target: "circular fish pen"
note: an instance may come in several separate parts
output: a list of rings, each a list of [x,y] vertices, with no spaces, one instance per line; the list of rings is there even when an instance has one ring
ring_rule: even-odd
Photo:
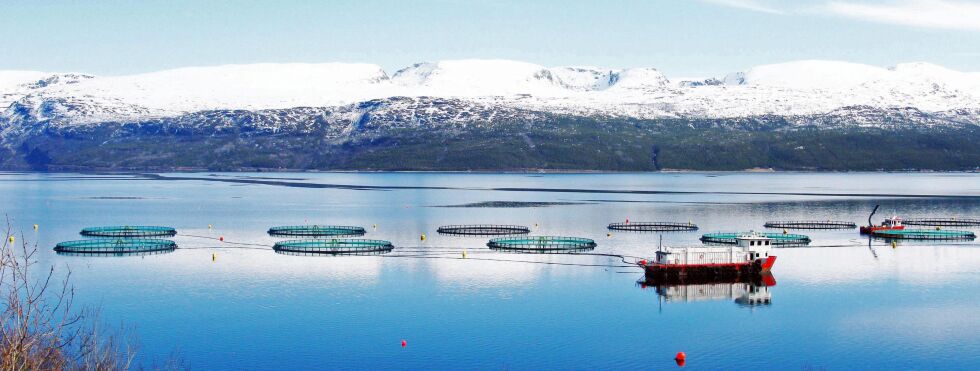
[[[512,225],[484,225],[452,225],[442,226],[437,229],[438,234],[452,235],[473,236],[506,235],[511,235],[526,234],[530,233],[530,228],[524,226]]]
[[[907,229],[903,230],[884,230],[872,232],[872,236],[887,239],[931,240],[972,240],[977,237],[973,232],[965,231],[933,230],[927,229]]]
[[[692,223],[664,222],[634,222],[630,223],[610,223],[607,228],[611,230],[628,231],[658,232],[679,231],[693,231],[698,230],[698,226]]]
[[[490,249],[516,252],[535,253],[570,253],[593,250],[597,245],[594,240],[585,238],[556,236],[524,236],[522,237],[507,237],[491,239],[487,244]]]
[[[102,226],[100,227],[93,227],[83,228],[80,233],[82,236],[91,237],[119,237],[123,238],[158,237],[173,237],[178,233],[174,228],[158,226]]]
[[[71,256],[90,257],[94,256],[103,257],[142,257],[146,256],[168,254],[173,253],[176,249],[168,249],[166,250],[131,252],[116,252],[94,253],[66,252],[57,251],[56,254],[60,256]]]
[[[395,248],[391,242],[382,240],[360,239],[307,239],[305,240],[290,240],[277,242],[272,248],[277,252],[303,255],[307,254],[312,255],[364,255],[376,253],[386,253]]]
[[[811,229],[815,230],[824,229],[852,229],[857,227],[856,223],[844,221],[767,221],[764,226],[767,228],[794,229]]]
[[[903,221],[905,225],[926,226],[960,227],[969,227],[980,226],[980,219],[960,218],[915,218],[911,219],[907,219]]]
[[[143,253],[167,251],[171,251],[177,248],[177,244],[174,241],[161,239],[115,238],[95,238],[97,239],[67,241],[59,243],[54,247],[55,252],[62,253],[85,254],[111,254],[134,253]]]
[[[808,236],[799,234],[777,233],[762,233],[760,234],[770,239],[773,245],[792,246],[799,246],[808,244],[812,241]],[[700,240],[706,244],[719,244],[730,245],[737,244],[737,236],[749,234],[747,233],[709,233],[701,236]]]
[[[335,226],[313,225],[302,225],[300,226],[280,226],[272,227],[267,231],[269,235],[274,236],[307,237],[329,237],[352,236],[363,236],[366,232],[364,228],[355,226]]]

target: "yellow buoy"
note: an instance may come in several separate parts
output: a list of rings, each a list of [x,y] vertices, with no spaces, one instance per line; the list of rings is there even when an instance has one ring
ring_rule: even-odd
[[[216,254],[214,253],[212,253],[212,261],[216,261]]]
[[[896,241],[892,241],[891,244],[891,246],[893,249],[897,247],[897,243]]]
[[[208,229],[213,229],[213,225],[212,224],[208,224]]]
[[[783,231],[783,234],[788,234],[788,232],[785,228]]]
[[[940,226],[936,226],[936,230],[941,230],[941,227]]]
[[[426,236],[423,232],[423,234],[421,234],[420,239],[421,241],[425,241],[426,240]]]
[[[611,233],[607,233],[607,237],[612,237]]]
[[[10,243],[14,243],[15,241],[15,237],[11,235],[8,239]]]
[[[377,229],[377,224],[373,224],[373,229]]]
[[[38,230],[39,229],[39,225],[38,224],[34,224],[33,227],[34,230]]]
[[[467,254],[466,250],[463,250],[462,254],[462,258],[465,258],[463,259],[467,258]]]

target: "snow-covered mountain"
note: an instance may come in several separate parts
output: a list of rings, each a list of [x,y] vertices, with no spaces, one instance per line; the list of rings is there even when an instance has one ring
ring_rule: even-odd
[[[834,61],[802,61],[761,66],[744,71],[702,80],[670,80],[654,68],[617,69],[594,67],[546,67],[530,63],[502,60],[454,60],[412,65],[390,75],[377,65],[335,63],[313,64],[259,64],[185,68],[125,76],[96,76],[74,73],[48,73],[25,71],[0,71],[0,124],[15,116],[59,126],[143,120],[215,110],[263,110],[302,107],[333,107],[395,97],[429,97],[461,100],[479,106],[492,106],[563,114],[645,118],[737,118],[767,115],[788,116],[829,114],[851,106],[890,109],[911,108],[931,113],[963,112],[967,121],[975,120],[980,108],[980,73],[961,72],[926,63],[901,64],[888,68]]]

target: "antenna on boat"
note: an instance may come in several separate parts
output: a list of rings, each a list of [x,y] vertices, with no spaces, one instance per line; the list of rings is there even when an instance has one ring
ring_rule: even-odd
[[[662,245],[663,235],[661,234],[660,233],[659,238],[658,251],[662,251]]]

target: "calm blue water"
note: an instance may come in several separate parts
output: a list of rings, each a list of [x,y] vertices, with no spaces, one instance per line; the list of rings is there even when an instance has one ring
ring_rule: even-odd
[[[808,174],[672,173],[650,174],[422,174],[418,173],[160,174],[168,180],[124,175],[31,174],[0,173],[0,204],[15,228],[41,247],[41,264],[71,269],[79,301],[102,307],[103,319],[133,327],[141,343],[140,362],[160,363],[176,350],[191,367],[202,369],[419,368],[514,369],[669,368],[677,351],[686,351],[691,369],[895,369],[899,368],[978,369],[980,361],[980,242],[900,243],[896,248],[860,237],[855,230],[805,232],[815,240],[812,247],[778,249],[770,305],[742,305],[735,302],[744,285],[660,288],[637,285],[642,273],[614,258],[594,256],[505,254],[487,251],[485,238],[440,237],[434,230],[444,224],[506,223],[533,226],[534,234],[582,236],[598,240],[596,252],[649,257],[656,248],[660,234],[616,232],[607,238],[606,224],[621,221],[691,221],[701,226],[700,232],[663,233],[664,245],[697,245],[701,232],[757,229],[769,219],[837,219],[863,223],[874,204],[882,204],[877,219],[891,215],[980,217],[980,174]],[[313,257],[275,254],[265,232],[270,226],[307,223],[357,225],[369,228],[367,238],[389,239],[399,248],[387,256]],[[50,249],[59,241],[76,239],[83,226],[147,223],[177,227],[180,249],[169,254],[123,257],[87,257],[56,255]],[[541,207],[449,207],[489,201],[573,203]],[[270,246],[234,245],[191,236],[225,237],[226,241]]]

